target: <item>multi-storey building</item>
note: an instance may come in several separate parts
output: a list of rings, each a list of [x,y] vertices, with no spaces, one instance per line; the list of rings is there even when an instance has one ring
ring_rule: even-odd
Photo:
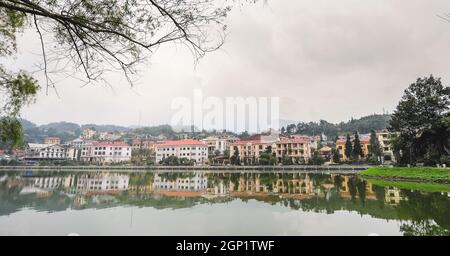
[[[286,156],[291,158],[293,163],[304,163],[308,161],[311,157],[311,140],[308,138],[289,138],[285,139],[282,139],[276,143],[276,149],[275,151],[278,161],[281,161],[282,158]]]
[[[25,159],[28,160],[65,160],[67,156],[66,155],[66,148],[62,146],[58,145],[50,144],[41,144],[29,143],[27,148],[26,150],[26,154]]]
[[[339,138],[336,142],[336,148],[339,152],[340,161],[347,161],[348,159],[345,153],[345,149],[346,139],[343,138]],[[361,136],[360,138],[360,142],[362,150],[363,155],[362,158],[364,159],[368,157],[369,156],[369,152],[370,138],[366,136]],[[354,137],[351,137],[351,140],[353,146],[354,141]]]
[[[307,161],[311,158],[311,138],[306,136],[292,138],[287,137],[264,139],[261,136],[257,139],[236,141],[230,145],[230,157],[234,155],[237,150],[241,162],[248,164],[254,164],[258,163],[261,154],[270,150],[276,157],[279,162],[282,158],[286,156],[290,157],[294,163],[303,163]]]
[[[83,146],[86,142],[86,141],[80,138],[78,138],[68,143],[71,146],[75,148],[82,148]]]
[[[127,162],[131,160],[131,147],[126,143],[121,141],[117,141],[113,142],[105,141],[99,142],[95,141],[91,142],[85,144],[82,149],[81,154],[81,160],[84,161],[100,163],[110,163]]]
[[[156,146],[158,142],[156,140],[144,139],[134,139],[132,143],[132,149],[148,149],[155,152],[156,150]]]
[[[56,137],[46,137],[44,140],[44,144],[54,145],[55,144],[59,144],[57,145],[61,144],[61,142],[60,138]]]
[[[208,145],[208,151],[214,153],[215,151],[219,151],[221,155],[222,154],[228,149],[229,149],[230,144],[231,144],[239,140],[238,138],[231,136],[211,136],[201,140]]]
[[[398,134],[390,132],[386,129],[385,130],[377,131],[376,134],[378,141],[379,141],[382,152],[382,163],[396,162],[391,142],[391,139],[395,137]]]
[[[235,143],[230,144],[230,157],[234,155],[236,150],[237,151],[241,162],[248,164],[253,164],[257,163],[259,159],[261,154],[269,150],[269,146],[272,153],[276,148],[276,141],[267,141],[259,139],[254,140],[242,140],[234,142]]]
[[[208,157],[208,149],[207,145],[203,142],[197,140],[189,139],[184,140],[180,140],[164,141],[156,145],[156,162],[158,163],[164,159],[169,157],[174,156],[178,158],[185,158],[193,161],[197,164],[203,164],[207,161]]]
[[[82,135],[80,136],[84,139],[89,140],[93,139],[96,134],[96,130],[95,130],[91,128],[86,128],[82,130]]]

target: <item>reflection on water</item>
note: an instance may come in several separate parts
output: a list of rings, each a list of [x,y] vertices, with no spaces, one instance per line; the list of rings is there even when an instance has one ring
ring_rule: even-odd
[[[127,208],[136,209],[136,214],[146,214],[160,218],[174,215],[174,221],[187,220],[195,223],[194,214],[201,214],[208,219],[217,217],[216,210],[234,219],[230,222],[203,220],[215,224],[202,226],[195,234],[219,234],[226,235],[241,234],[239,223],[243,221],[248,224],[267,226],[266,229],[253,228],[246,234],[256,234],[260,231],[266,235],[275,234],[341,234],[373,225],[376,220],[378,225],[386,225],[386,230],[393,227],[398,234],[409,235],[450,235],[450,192],[424,192],[419,189],[399,189],[395,187],[375,185],[354,175],[294,173],[209,173],[201,172],[179,173],[57,172],[40,172],[0,172],[0,224],[12,227],[4,231],[0,230],[0,234],[8,234],[39,233],[26,226],[23,231],[13,223],[22,221],[20,213],[26,213],[26,220],[32,222],[41,218],[41,211],[49,214],[64,213],[65,222],[82,210],[94,210],[86,217],[104,214],[100,209],[109,209],[118,213]],[[286,230],[293,221],[301,222],[301,228],[284,232],[282,227],[274,227],[257,218],[266,214]],[[179,234],[176,225],[167,233],[153,229],[151,234]],[[136,226],[146,227],[151,221],[143,217]],[[183,214],[169,213],[165,209],[184,209]],[[122,228],[113,230],[111,234],[122,234],[126,231]],[[145,234],[151,231],[142,229],[134,233]],[[115,225],[113,220],[105,224]],[[140,212],[139,209],[152,210]],[[86,232],[96,233],[94,229]],[[71,233],[70,230],[58,231]],[[341,225],[338,229],[332,225]],[[242,220],[235,220],[239,216]]]

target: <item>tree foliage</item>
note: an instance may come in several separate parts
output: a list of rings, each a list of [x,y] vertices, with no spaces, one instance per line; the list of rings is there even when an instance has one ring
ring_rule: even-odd
[[[372,163],[379,163],[379,160],[382,155],[382,151],[379,140],[378,139],[375,131],[373,130],[370,135],[369,150],[369,159],[370,159]]]
[[[442,85],[441,79],[436,77],[431,76],[418,79],[406,89],[403,96],[398,105],[390,123],[392,131],[401,133],[393,142],[394,149],[399,157],[398,160],[402,163],[414,164],[419,161],[429,165],[440,163],[442,159],[449,155],[450,151],[450,87]]]
[[[259,165],[276,165],[277,161],[277,160],[273,153],[264,152],[260,154],[259,161]]]
[[[367,116],[357,119],[352,119],[347,122],[342,122],[335,124],[329,122],[325,120],[321,120],[318,122],[299,122],[295,127],[295,128],[290,125],[286,126],[291,129],[287,129],[282,127],[286,133],[296,133],[308,135],[317,135],[323,133],[330,138],[334,138],[339,135],[343,135],[357,131],[363,134],[365,133],[369,133],[373,130],[379,130],[383,129],[388,128],[389,125],[390,115],[371,115]]]
[[[107,71],[122,71],[131,83],[132,75],[136,74],[136,66],[142,62],[161,45],[170,42],[180,43],[187,46],[196,57],[201,57],[207,52],[215,50],[222,45],[226,26],[223,20],[231,9],[231,5],[223,4],[217,4],[218,0],[206,0],[202,1],[188,0],[65,0],[58,1],[49,0],[0,0],[0,12],[8,18],[3,18],[1,23],[9,26],[1,36],[7,39],[5,44],[7,49],[13,49],[16,45],[15,40],[16,32],[28,22],[36,30],[42,49],[44,72],[48,75],[47,70],[51,63],[61,61],[84,74],[86,82],[91,82],[101,80]],[[51,47],[53,43],[57,48]]]
[[[363,152],[361,142],[359,136],[360,135],[356,132],[354,136],[353,147],[352,156],[354,159],[358,159],[364,155]]]
[[[332,157],[333,163],[338,164],[340,163],[340,158],[339,151],[335,148],[333,148],[332,151]]]
[[[218,49],[224,42],[226,26],[224,21],[231,8],[233,1],[204,0],[83,0],[0,0],[0,58],[10,57],[17,52],[17,36],[27,27],[36,32],[36,43],[41,46],[42,62],[38,65],[45,78],[46,88],[56,88],[52,76],[56,73],[80,79],[85,84],[97,82],[109,83],[106,78],[113,73],[122,72],[129,83],[133,84],[137,77],[139,64],[144,63],[162,44],[175,43],[187,46],[196,59],[211,51]],[[25,71],[11,71],[0,65],[0,90],[6,101],[2,109],[0,118],[7,117],[3,122],[17,118],[22,107],[33,100],[39,87],[36,81]],[[2,131],[9,130],[3,126]]]
[[[168,156],[170,157],[163,158],[159,163],[159,164],[167,166],[191,166],[195,165],[195,160],[191,159],[183,158],[179,158],[175,156]]]
[[[309,159],[309,164],[312,165],[319,165],[319,166],[323,164],[324,164],[325,161],[321,156],[319,152],[319,151],[316,150],[312,155],[311,159]]]
[[[240,165],[241,163],[241,162],[238,149],[236,146],[233,151],[233,154],[230,158],[230,163],[234,165]]]
[[[349,159],[352,157],[353,147],[351,139],[349,134],[347,134],[346,139],[345,148],[344,152],[345,156]]]

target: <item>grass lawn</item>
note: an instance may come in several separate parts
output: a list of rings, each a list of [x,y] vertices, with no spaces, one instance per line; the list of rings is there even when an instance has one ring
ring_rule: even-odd
[[[396,167],[392,168],[388,167],[372,167],[358,174],[371,176],[375,177],[396,178],[403,178],[407,179],[409,178],[413,179],[436,180],[450,180],[450,168],[442,169],[444,168],[419,167],[410,168],[404,167]]]

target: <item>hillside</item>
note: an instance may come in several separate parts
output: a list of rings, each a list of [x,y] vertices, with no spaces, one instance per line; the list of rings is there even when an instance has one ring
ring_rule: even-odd
[[[26,143],[42,143],[45,137],[53,136],[60,137],[63,143],[74,139],[80,136],[82,129],[87,128],[93,128],[97,131],[102,132],[129,132],[140,137],[164,135],[168,138],[176,138],[177,130],[168,125],[162,125],[151,127],[143,127],[135,128],[113,125],[102,125],[92,124],[80,125],[75,123],[65,122],[56,122],[39,126],[27,120],[23,119],[21,121],[23,128],[24,135]],[[288,133],[299,133],[309,135],[320,135],[322,132],[330,138],[333,138],[339,135],[343,135],[357,131],[361,133],[370,133],[371,130],[380,130],[388,127],[390,118],[390,115],[371,115],[357,119],[353,119],[347,122],[343,122],[336,124],[330,123],[324,120],[317,122],[300,122],[296,124],[291,124],[284,127]]]
[[[378,115],[376,114],[367,116],[357,119],[353,119],[347,122],[343,122],[336,124],[330,123],[324,120],[317,122],[308,122],[310,123],[301,122],[297,124],[292,124],[285,127],[287,133],[299,133],[309,135],[318,135],[322,133],[331,138],[333,138],[339,135],[344,135],[348,133],[354,133],[356,130],[360,133],[369,133],[373,130],[378,130],[388,128],[391,115]]]

